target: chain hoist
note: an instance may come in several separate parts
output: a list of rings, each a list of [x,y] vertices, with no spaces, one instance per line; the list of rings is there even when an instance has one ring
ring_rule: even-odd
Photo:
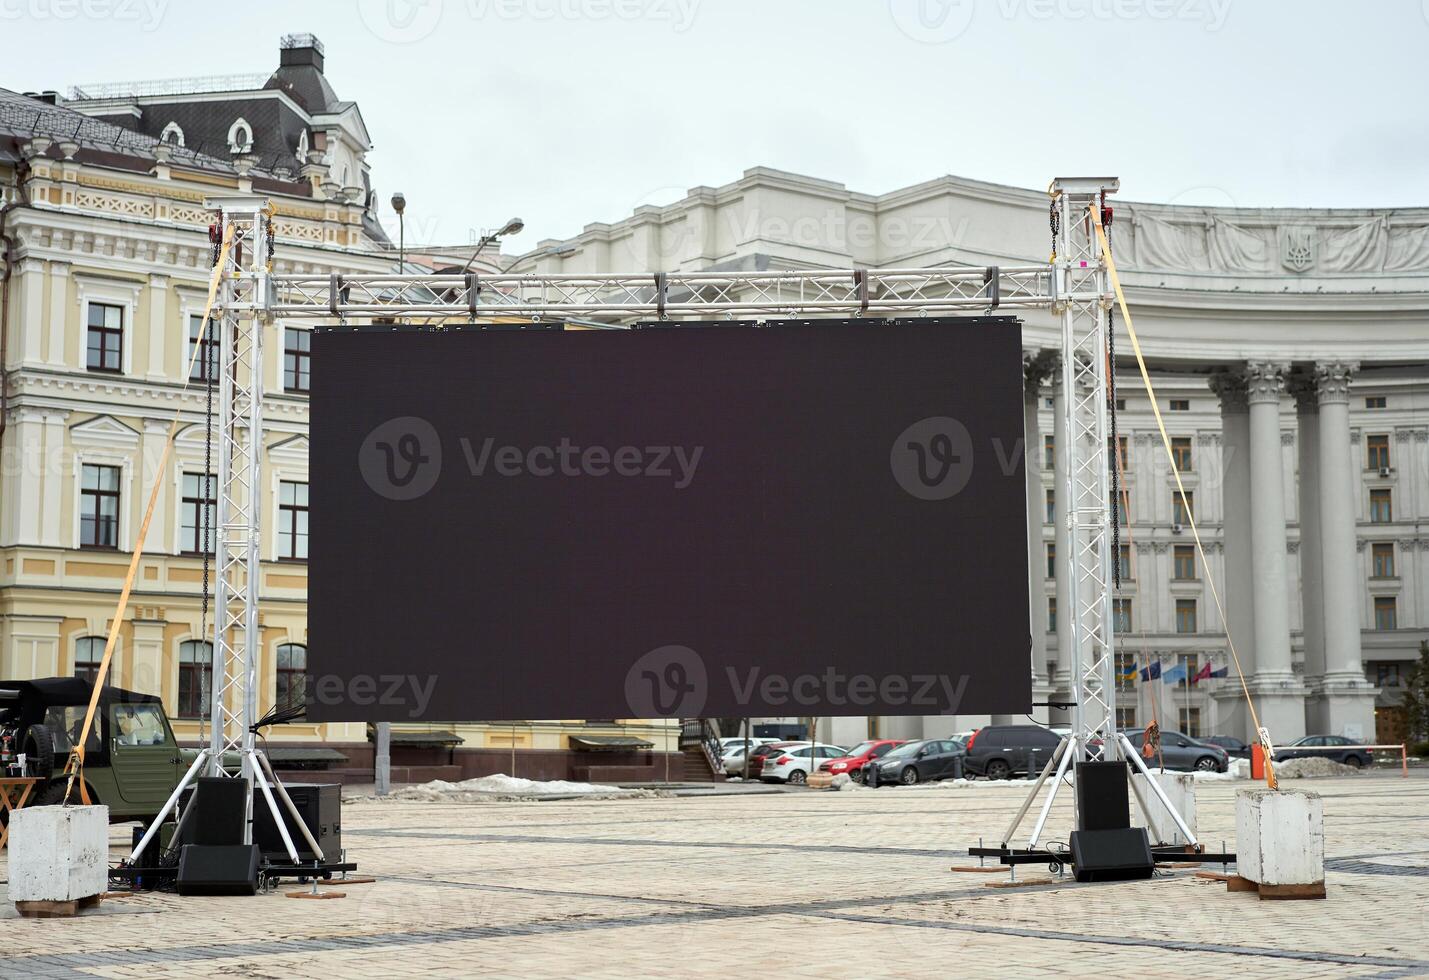
[[[1057,257],[1057,241],[1060,230],[1060,216],[1057,200],[1054,196],[1049,206],[1049,224],[1051,236],[1051,255],[1048,263],[1055,265]]]

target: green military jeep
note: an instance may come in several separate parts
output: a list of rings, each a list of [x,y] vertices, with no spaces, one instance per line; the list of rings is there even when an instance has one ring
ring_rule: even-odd
[[[109,806],[111,822],[138,820],[147,822],[156,816],[182,776],[180,749],[159,698],[106,686],[101,691],[96,719],[87,743],[84,771],[90,802]],[[42,779],[30,795],[29,806],[62,803],[65,791],[64,767],[84,720],[93,688],[92,683],[76,677],[0,682],[0,776],[27,776]],[[77,786],[70,802],[77,803],[80,799]]]

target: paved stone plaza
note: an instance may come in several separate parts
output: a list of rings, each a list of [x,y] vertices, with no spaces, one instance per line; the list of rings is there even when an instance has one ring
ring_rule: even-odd
[[[314,903],[282,897],[181,899],[171,893],[112,899],[78,920],[20,920],[0,887],[0,977],[176,978],[220,974],[247,977],[611,976],[927,976],[1386,977],[1429,976],[1429,777],[1419,769],[1408,779],[1386,774],[1290,783],[1324,795],[1329,900],[1271,903],[1175,869],[1150,882],[1080,886],[1068,880],[993,889],[1007,875],[950,872],[980,835],[994,841],[1025,792],[1025,785],[791,792],[649,799],[486,803],[356,802],[343,807],[348,852],[378,883],[346,886],[346,899]],[[1233,846],[1234,793],[1250,783],[1200,782],[1201,835],[1209,847]],[[1051,826],[1062,837],[1070,820],[1069,794],[1061,795]],[[116,858],[128,834],[126,826],[112,833]],[[1046,869],[1034,866],[1018,877],[1046,881]]]

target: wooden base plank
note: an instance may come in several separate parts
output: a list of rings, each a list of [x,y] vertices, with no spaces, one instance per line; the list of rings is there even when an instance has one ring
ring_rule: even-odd
[[[295,891],[284,893],[287,898],[311,900],[328,900],[345,898],[346,894],[342,892],[332,891],[320,891],[315,893],[310,891]]]
[[[16,901],[15,905],[20,916],[28,918],[49,918],[72,917],[84,910],[98,905],[104,896],[95,895],[73,900],[56,900]]]
[[[1238,875],[1233,875],[1226,878],[1227,890],[1230,892],[1249,892],[1258,891],[1258,884]]]
[[[978,866],[952,866],[948,869],[954,872],[973,873],[1006,873],[1006,866],[998,865],[982,865]]]
[[[1259,885],[1259,895],[1261,899],[1282,900],[1323,899],[1327,897],[1324,881],[1318,883],[1273,885],[1263,883]]]

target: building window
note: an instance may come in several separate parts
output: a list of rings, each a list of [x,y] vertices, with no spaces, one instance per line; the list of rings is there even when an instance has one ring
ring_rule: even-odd
[[[1365,398],[1365,405],[1366,409],[1382,409],[1386,408],[1386,396],[1371,396]]]
[[[1184,668],[1184,676],[1178,679],[1177,686],[1182,688],[1190,686],[1191,678],[1195,677],[1199,669],[1199,656],[1195,653],[1182,653],[1177,655],[1178,665]]]
[[[183,478],[181,509],[181,527],[180,550],[186,554],[197,554],[212,553],[215,513],[214,481],[212,475],[204,474],[184,473]]]
[[[1136,678],[1136,660],[1134,654],[1116,653],[1114,657],[1116,680],[1116,685],[1119,690],[1131,690],[1134,686]]]
[[[1055,597],[1049,597],[1047,601],[1048,603],[1048,628],[1049,632],[1057,632],[1057,602]]]
[[[1119,598],[1114,600],[1114,630],[1119,633],[1129,633],[1133,631],[1132,614],[1132,600],[1128,598]]]
[[[90,636],[79,638],[76,642],[74,660],[73,676],[90,683],[97,681],[106,641],[105,637]]]
[[[1173,515],[1173,524],[1189,525],[1193,514],[1194,496],[1194,491],[1178,491],[1172,491]]]
[[[1129,492],[1123,488],[1117,495],[1120,505],[1116,507],[1117,525],[1124,527],[1129,525]]]
[[[177,708],[177,717],[191,719],[205,717],[209,712],[209,708],[213,662],[213,650],[211,642],[190,640],[180,644]]]
[[[1376,686],[1384,687],[1389,686],[1399,686],[1401,682],[1400,665],[1396,663],[1381,663],[1376,665]]]
[[[1190,402],[1186,399],[1171,399],[1169,402],[1169,411],[1178,412],[1185,412],[1190,410]]]
[[[1370,522],[1375,523],[1392,523],[1392,499],[1391,490],[1387,488],[1380,488],[1370,490]]]
[[[1043,437],[1043,468],[1049,470],[1055,470],[1055,437],[1051,435],[1047,435]]]
[[[97,303],[88,304],[87,367],[89,371],[119,373],[122,369],[123,321],[123,308],[116,305]]]
[[[235,154],[252,152],[252,128],[245,119],[240,117],[233,123],[228,132],[229,150]]]
[[[284,390],[292,392],[305,393],[309,392],[310,341],[312,332],[303,329],[285,328],[284,362]]]
[[[1397,629],[1397,599],[1392,596],[1376,596],[1374,600],[1374,618],[1376,630],[1384,631]]]
[[[1188,581],[1196,579],[1196,566],[1194,545],[1175,545],[1173,553],[1173,578],[1177,580]]]
[[[1192,452],[1192,440],[1188,437],[1176,437],[1171,439],[1171,449],[1173,461],[1176,469],[1182,472],[1191,472],[1193,463]]]
[[[1393,543],[1373,543],[1372,548],[1372,578],[1391,578],[1395,576],[1395,566],[1394,547]]]
[[[1045,544],[1046,554],[1046,578],[1055,578],[1056,572],[1056,550],[1054,542]]]
[[[182,129],[175,121],[170,121],[163,129],[160,136],[161,141],[172,146],[183,147],[185,144],[185,137]]]
[[[1117,564],[1117,571],[1120,581],[1125,582],[1133,581],[1134,577],[1132,573],[1131,552],[1130,544],[1121,544],[1118,549]]]
[[[1055,489],[1047,489],[1045,492],[1045,523],[1050,525],[1055,523]]]
[[[1125,411],[1127,406],[1127,401],[1123,397],[1115,400],[1116,410],[1119,411]]]
[[[1371,470],[1386,469],[1390,467],[1390,451],[1388,435],[1371,435],[1366,437],[1367,455],[1367,468]]]
[[[80,547],[116,549],[118,545],[118,521],[120,498],[120,468],[115,466],[83,464],[81,477]]]
[[[1198,738],[1201,734],[1201,710],[1197,707],[1181,707],[1178,711],[1179,728],[1181,733],[1193,738]]]
[[[276,654],[276,694],[275,705],[282,707],[304,703],[305,694],[306,646],[294,644],[284,644],[277,647]]]
[[[279,559],[302,560],[308,559],[308,483],[281,481],[279,487],[278,542],[278,555]]]
[[[214,323],[211,319],[206,321],[202,316],[192,315],[189,318],[189,348],[190,380],[206,381],[217,380],[218,373],[219,343]],[[195,347],[200,348],[196,356]]]
[[[1129,731],[1138,728],[1136,717],[1136,709],[1133,707],[1124,707],[1118,706],[1116,709],[1116,723],[1119,730]]]
[[[1175,609],[1176,632],[1182,634],[1192,634],[1197,632],[1197,603],[1195,599],[1177,599]]]

